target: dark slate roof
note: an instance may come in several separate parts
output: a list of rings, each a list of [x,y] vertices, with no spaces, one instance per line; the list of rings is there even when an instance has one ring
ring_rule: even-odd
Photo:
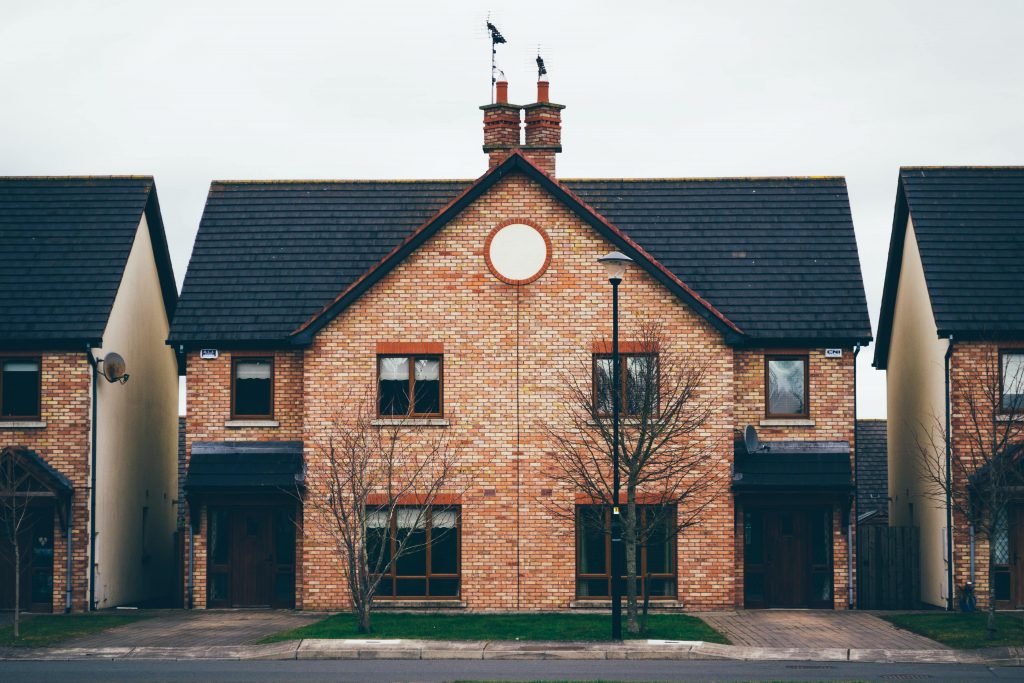
[[[775,442],[767,443],[771,450],[748,453],[742,441],[736,443],[732,489],[737,492],[781,492],[785,491],[826,492],[843,492],[852,490],[853,485],[850,461],[849,444],[845,442]]]
[[[0,180],[0,251],[6,264],[0,271],[0,346],[49,345],[59,346],[100,341],[141,219],[147,217],[169,318],[173,314],[177,295],[153,178],[149,177],[4,177]]]
[[[887,364],[889,340],[902,262],[908,215],[913,223],[939,337],[953,336],[960,339],[994,339],[1024,337],[1024,237],[1024,167],[907,167],[900,170],[894,219],[879,325],[879,342],[875,350],[875,365],[883,369]]]
[[[744,178],[738,179],[602,180],[568,180],[563,182],[740,327],[749,337],[759,340],[871,340],[871,331],[845,179],[839,178]]]
[[[276,489],[286,491],[293,491],[302,485],[304,475],[303,454],[303,443],[299,441],[261,442],[197,442],[193,443],[184,489],[191,492],[214,489]]]
[[[872,518],[873,522],[886,523],[888,516],[887,428],[885,420],[857,420],[856,427],[856,458],[857,514],[861,515],[873,511],[878,511]]]
[[[700,298],[693,307],[727,332],[734,322],[751,343],[794,340],[869,341],[870,329],[845,185],[842,179],[636,180],[576,180],[554,183],[545,177],[538,180],[567,204],[582,199],[664,266],[667,287],[673,278],[691,287]],[[171,341],[194,346],[207,342],[280,343],[327,305],[348,305],[334,297],[363,283],[358,280],[417,229],[474,184],[469,181],[327,181],[315,182],[213,183],[171,331]],[[589,220],[600,231],[608,228],[599,221]]]

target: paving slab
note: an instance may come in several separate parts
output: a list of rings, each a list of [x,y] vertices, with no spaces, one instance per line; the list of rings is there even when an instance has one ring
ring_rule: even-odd
[[[254,644],[265,637],[309,624],[324,618],[327,614],[287,610],[138,610],[131,613],[150,617],[144,620],[66,641],[63,646],[84,648],[117,646],[132,647],[202,647],[216,645],[239,645]]]
[[[859,611],[833,610],[743,610],[737,611],[703,613],[699,615],[704,621],[727,637],[733,644],[769,648],[804,648],[819,649],[826,648],[892,650],[948,650],[949,648],[935,641],[899,628],[873,614]]]

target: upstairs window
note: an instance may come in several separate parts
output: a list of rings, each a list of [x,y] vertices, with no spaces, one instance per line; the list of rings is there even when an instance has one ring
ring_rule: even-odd
[[[808,369],[808,357],[804,355],[773,355],[766,357],[765,373],[766,401],[766,416],[778,418],[809,418]]]
[[[239,357],[233,359],[232,418],[273,418],[273,375],[274,363],[272,358]]]
[[[1024,411],[1024,350],[1001,351],[1001,411],[1009,413],[1020,412]]]
[[[442,413],[442,357],[438,355],[426,356],[378,356],[378,412],[381,417],[440,417]]]
[[[658,358],[657,354],[620,354],[620,370],[618,390],[620,415],[637,417],[646,413],[650,415],[658,411],[658,379],[659,373]],[[600,354],[593,357],[594,412],[599,415],[611,415],[613,411],[613,360],[611,355]]]
[[[41,364],[39,358],[0,358],[0,415],[0,419],[40,418],[40,389],[41,377],[40,368]]]

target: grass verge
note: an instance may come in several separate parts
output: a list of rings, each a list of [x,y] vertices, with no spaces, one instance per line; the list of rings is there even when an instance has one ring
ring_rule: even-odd
[[[21,637],[15,640],[13,633],[13,624],[0,627],[0,647],[43,647],[50,646],[71,638],[86,635],[131,623],[148,617],[137,615],[111,614],[71,614],[69,615],[33,615],[22,620],[20,625]]]
[[[548,613],[538,614],[459,614],[455,615],[394,613],[382,612],[373,614],[373,633],[369,636],[359,633],[354,616],[347,613],[337,614],[310,625],[273,635],[260,641],[266,643],[309,638],[343,639],[358,638],[452,640],[515,640],[600,641],[609,639],[610,619],[609,615]],[[698,618],[692,616],[655,614],[649,616],[648,631],[632,638],[675,640],[697,640],[725,644],[730,643],[725,637]]]
[[[1003,646],[1024,646],[1024,619],[1019,615],[997,613],[996,618],[997,631],[995,639],[988,640],[986,630],[987,614],[982,612],[966,613],[937,613],[885,615],[883,618],[901,628],[932,639],[957,649],[973,649]]]

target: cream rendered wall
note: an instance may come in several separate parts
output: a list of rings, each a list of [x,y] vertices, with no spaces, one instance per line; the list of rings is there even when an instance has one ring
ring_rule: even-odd
[[[97,416],[96,593],[97,609],[169,597],[174,574],[173,535],[176,527],[178,374],[173,350],[165,344],[169,328],[147,222],[144,216],[135,238],[103,338],[104,348],[95,351],[98,358],[111,351],[123,356],[131,379],[124,385],[97,378]]]
[[[928,450],[935,463],[944,463],[945,450],[941,447],[945,425],[945,389],[944,358],[949,342],[937,338],[937,331],[913,224],[908,218],[900,277],[895,304],[887,374],[890,526],[919,526],[921,535],[921,601],[938,606],[945,606],[946,568],[943,552],[946,517],[944,502],[935,499],[934,485],[929,485],[922,474],[925,461],[919,444],[929,444]]]

